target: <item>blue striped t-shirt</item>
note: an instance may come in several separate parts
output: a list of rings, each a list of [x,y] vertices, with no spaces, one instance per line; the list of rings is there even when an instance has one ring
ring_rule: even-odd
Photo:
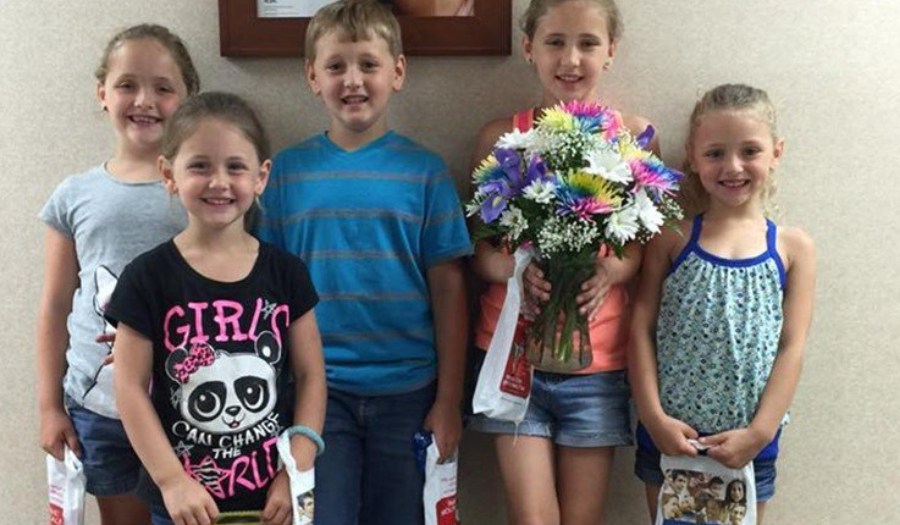
[[[300,256],[306,262],[320,298],[316,313],[323,342],[329,387],[360,394],[388,394],[412,391],[431,382],[436,374],[434,329],[426,272],[430,266],[470,254],[471,248],[459,200],[443,160],[433,152],[392,131],[359,149],[345,152],[322,133],[281,152],[275,157],[269,183],[262,199],[263,214],[258,236]]]

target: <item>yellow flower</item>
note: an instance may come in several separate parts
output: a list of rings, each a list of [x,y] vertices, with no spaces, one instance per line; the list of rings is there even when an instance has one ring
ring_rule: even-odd
[[[632,140],[629,135],[626,140],[623,136],[618,145],[621,157],[627,160],[640,160],[648,158],[652,153],[640,147],[636,141]]]
[[[574,116],[559,107],[554,107],[546,110],[538,123],[540,127],[559,132],[571,131],[575,129],[576,124]]]
[[[494,154],[490,154],[489,156],[482,160],[478,167],[473,171],[473,179],[477,182],[485,181],[492,172],[500,166]]]
[[[614,209],[619,207],[623,201],[619,191],[612,182],[597,176],[581,171],[570,172],[567,178],[568,185],[577,190],[580,194],[592,197],[596,202],[604,204]]]

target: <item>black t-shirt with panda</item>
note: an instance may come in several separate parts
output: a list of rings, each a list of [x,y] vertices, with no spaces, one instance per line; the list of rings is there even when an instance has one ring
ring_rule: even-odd
[[[238,282],[225,283],[207,279],[190,267],[171,240],[136,258],[123,272],[105,314],[112,323],[122,322],[153,341],[153,368],[151,399],[170,442],[184,469],[210,492],[221,511],[262,510],[267,490],[278,470],[276,442],[280,431],[291,424],[290,405],[287,384],[290,380],[289,325],[311,309],[319,301],[303,261],[267,243],[260,243],[258,257],[249,275]],[[144,472],[137,492],[157,505],[162,503],[158,490]]]

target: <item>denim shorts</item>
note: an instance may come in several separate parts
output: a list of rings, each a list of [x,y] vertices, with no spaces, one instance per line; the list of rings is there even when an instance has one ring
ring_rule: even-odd
[[[525,416],[521,424],[489,418],[480,413],[468,417],[468,426],[474,430],[487,433],[546,437],[561,446],[583,448],[632,445],[630,410],[630,396],[625,370],[581,375],[534,371],[531,394]]]
[[[634,471],[637,477],[647,484],[651,485],[662,486],[664,479],[660,466],[660,453],[644,426],[639,423],[636,430],[636,437],[637,445]],[[758,502],[765,502],[771,499],[775,494],[776,462],[779,451],[779,442],[781,431],[779,430],[774,439],[764,447],[753,461],[756,487],[756,497]]]
[[[132,492],[136,486],[141,465],[139,458],[132,448],[120,420],[102,416],[82,407],[67,396],[66,406],[82,448],[82,462],[86,480],[86,491],[98,497],[119,495]]]

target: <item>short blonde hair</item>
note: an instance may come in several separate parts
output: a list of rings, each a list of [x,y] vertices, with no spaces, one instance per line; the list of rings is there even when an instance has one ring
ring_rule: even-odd
[[[381,38],[387,42],[391,54],[396,58],[402,54],[401,30],[398,22],[389,7],[375,0],[338,0],[319,9],[309,23],[305,37],[305,58],[312,63],[316,57],[316,42],[326,34],[336,30],[345,34],[354,42],[369,39],[373,36]]]

